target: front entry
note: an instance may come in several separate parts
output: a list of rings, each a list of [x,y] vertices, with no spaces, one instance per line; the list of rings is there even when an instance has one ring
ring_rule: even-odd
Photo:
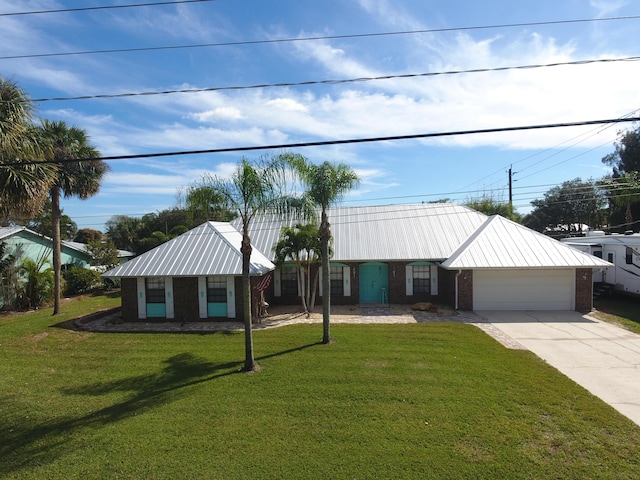
[[[359,289],[360,303],[388,303],[388,265],[383,263],[375,263],[364,263],[359,266]]]

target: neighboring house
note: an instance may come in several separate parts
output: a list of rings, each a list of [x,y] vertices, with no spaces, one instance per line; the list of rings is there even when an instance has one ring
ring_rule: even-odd
[[[117,249],[117,257],[120,264],[124,263],[129,260],[135,257],[137,255],[133,252],[124,250]],[[88,248],[88,244],[78,242],[64,241],[63,243],[69,247],[89,254]],[[103,267],[101,271],[103,271],[107,268]]]
[[[6,245],[5,255],[10,254],[19,255],[18,261],[29,258],[37,263],[44,258],[49,263],[49,267],[53,265],[52,255],[53,249],[53,240],[46,236],[37,233],[25,227],[19,226],[13,227],[0,227],[0,241]],[[63,269],[75,265],[86,268],[90,267],[91,257],[85,249],[77,246],[82,245],[71,242],[61,242],[61,264]]]
[[[594,283],[603,283],[620,292],[636,295],[640,295],[640,235],[629,232],[625,234],[606,234],[602,231],[590,231],[583,237],[574,237],[562,239],[564,243],[580,250],[604,259],[613,264],[601,272],[594,274],[593,279]]]
[[[462,310],[500,310],[517,309],[589,311],[592,307],[592,272],[612,265],[599,258],[580,252],[546,236],[498,216],[489,217],[465,207],[452,204],[422,204],[361,207],[336,207],[328,210],[333,240],[331,266],[331,300],[333,304],[406,304],[429,301],[446,304]],[[230,224],[208,222],[105,274],[122,278],[123,319],[132,320],[156,317],[185,321],[209,318],[233,318],[240,315],[241,299],[227,300],[227,310],[207,307],[217,288],[222,294],[225,277],[227,296],[239,291],[241,267],[239,221]],[[253,248],[252,275],[259,277],[274,269],[270,260],[282,227],[295,225],[296,219],[283,220],[274,215],[265,215],[253,219],[250,236]],[[273,272],[274,280],[265,293],[270,304],[293,304],[299,302],[294,264],[286,264]],[[153,305],[164,301],[164,308]]]

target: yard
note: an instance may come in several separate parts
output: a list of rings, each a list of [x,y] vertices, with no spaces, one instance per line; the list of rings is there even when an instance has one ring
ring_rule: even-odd
[[[242,333],[188,334],[104,334],[70,331],[52,325],[85,313],[119,304],[119,298],[97,297],[64,303],[62,317],[52,318],[50,310],[0,318],[0,478],[173,478],[241,479],[248,478],[490,478],[637,478],[640,474],[640,428],[527,351],[508,350],[473,326],[449,323],[390,325],[332,325],[334,344],[321,345],[321,325],[299,325],[254,332],[257,360],[263,368],[258,374],[238,374],[244,355]]]

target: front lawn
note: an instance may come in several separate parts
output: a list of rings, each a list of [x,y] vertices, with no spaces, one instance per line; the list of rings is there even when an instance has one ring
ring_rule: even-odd
[[[598,319],[616,324],[633,332],[640,334],[640,298],[621,294],[613,294],[611,295],[598,297],[594,302],[595,311],[593,313]]]
[[[0,318],[0,478],[137,478],[163,479],[436,478],[496,479],[585,478],[636,479],[640,474],[640,428],[527,351],[509,351],[471,325],[437,323],[400,325],[332,325],[333,345],[321,345],[322,325],[297,325],[254,332],[257,360],[264,369],[256,374],[239,374],[244,354],[243,333],[189,334],[98,334],[55,328],[53,324],[92,309],[108,307],[119,300],[96,297],[65,305],[65,316],[52,318],[49,311]]]

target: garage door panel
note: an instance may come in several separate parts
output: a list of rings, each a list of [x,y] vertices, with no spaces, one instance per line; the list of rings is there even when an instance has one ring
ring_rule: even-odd
[[[498,270],[474,270],[473,287],[474,310],[573,310],[574,298],[574,270],[518,270],[514,271]]]

